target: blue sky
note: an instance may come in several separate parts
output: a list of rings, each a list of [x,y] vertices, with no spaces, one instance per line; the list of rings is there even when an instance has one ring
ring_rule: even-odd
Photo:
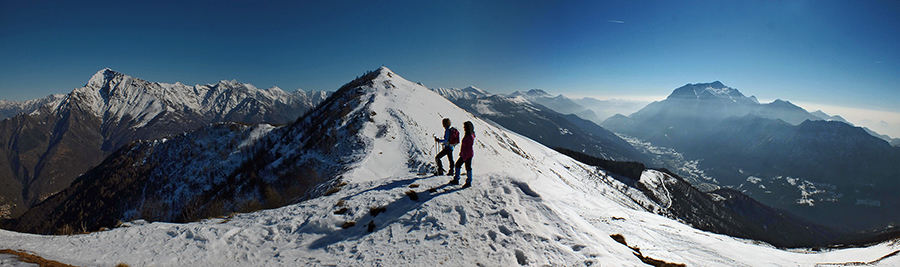
[[[900,20],[900,1],[553,1],[539,2],[495,1],[207,1],[34,1],[0,0],[0,99],[27,100],[82,87],[95,72],[106,67],[147,80],[172,83],[205,84],[225,79],[251,83],[262,88],[277,86],[287,90],[333,90],[364,72],[385,65],[406,78],[433,87],[463,87],[471,85],[496,93],[539,88],[551,93],[602,98],[662,99],[681,84],[718,81],[766,101],[779,98],[810,105],[880,111],[878,120],[900,123]]]

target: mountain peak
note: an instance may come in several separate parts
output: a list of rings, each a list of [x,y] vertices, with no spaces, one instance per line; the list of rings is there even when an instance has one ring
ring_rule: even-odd
[[[748,98],[752,101],[757,104],[759,104],[759,100],[754,96],[756,95],[752,95]]]
[[[524,92],[520,91],[516,91],[508,95],[508,96],[513,97],[522,96],[528,98],[534,98],[543,97],[552,98],[553,96],[541,89],[531,89],[531,90]]]
[[[803,109],[789,101],[780,99],[777,99],[772,102],[765,105],[775,107],[784,108],[799,109]]]
[[[403,78],[398,76],[391,70],[384,66],[379,67],[379,68],[372,71],[368,71],[362,76],[361,76],[347,84],[345,86],[355,87],[367,82],[373,82],[376,80],[391,80],[397,78]]]
[[[479,88],[473,86],[469,86],[463,89],[462,88],[462,92],[473,93],[477,95],[482,96],[489,95],[489,93]]]
[[[481,97],[490,96],[491,94],[479,88],[473,86],[469,86],[463,89],[453,88],[431,88],[431,90],[446,98],[451,100],[464,99],[476,99]]]
[[[734,88],[729,87],[718,81],[713,81],[715,82],[707,83],[687,84],[674,90],[672,94],[669,95],[667,99],[695,99],[718,98],[734,99],[737,98],[748,98]]]
[[[386,76],[390,77],[395,74],[394,72],[385,66],[381,66],[374,72],[378,73],[379,76],[384,75],[388,75]]]
[[[109,68],[104,68],[95,73],[88,82],[85,86],[92,87],[102,87],[108,81],[114,78],[116,76],[121,74]]]
[[[530,96],[536,96],[540,97],[541,96],[548,97],[552,97],[552,95],[541,89],[532,89],[525,93]]]

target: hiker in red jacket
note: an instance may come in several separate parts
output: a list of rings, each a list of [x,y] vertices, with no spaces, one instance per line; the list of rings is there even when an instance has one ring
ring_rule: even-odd
[[[472,178],[472,173],[471,164],[474,152],[473,151],[473,145],[475,136],[474,131],[474,127],[471,121],[466,121],[464,124],[464,136],[461,143],[462,143],[458,159],[455,166],[455,177],[449,182],[452,184],[458,184],[460,177],[460,170],[463,164],[466,166],[467,176],[466,182],[462,188],[467,188],[471,186]]]

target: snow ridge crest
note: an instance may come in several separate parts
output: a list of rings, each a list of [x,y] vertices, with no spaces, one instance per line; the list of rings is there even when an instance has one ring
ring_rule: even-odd
[[[116,76],[121,74],[116,72],[109,68],[105,68],[100,70],[95,74],[91,78],[85,86],[87,87],[102,88],[106,84],[112,80]]]

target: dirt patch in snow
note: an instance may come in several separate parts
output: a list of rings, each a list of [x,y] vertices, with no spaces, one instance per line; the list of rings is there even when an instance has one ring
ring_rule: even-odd
[[[609,236],[614,240],[628,247],[634,251],[634,255],[639,258],[643,262],[647,264],[658,267],[686,267],[686,265],[681,263],[674,263],[668,262],[661,260],[655,259],[648,256],[644,256],[638,247],[630,246],[626,243],[625,237],[620,234],[614,234]]]
[[[0,254],[9,254],[18,257],[18,260],[24,262],[29,263],[33,263],[43,267],[74,267],[74,266],[51,260],[48,260],[36,255],[23,251],[19,251],[8,249],[0,250]]]

